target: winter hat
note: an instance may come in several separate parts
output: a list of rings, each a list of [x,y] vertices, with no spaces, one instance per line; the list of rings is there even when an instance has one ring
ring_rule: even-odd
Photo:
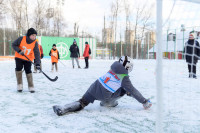
[[[194,33],[190,33],[189,35],[189,39],[194,39]]]
[[[37,36],[37,32],[34,28],[30,28],[29,30],[28,28],[27,35],[28,37],[33,34],[36,34]]]
[[[55,46],[56,48],[56,44],[52,44],[54,45],[51,47]]]
[[[85,42],[85,44],[88,44],[88,42]]]

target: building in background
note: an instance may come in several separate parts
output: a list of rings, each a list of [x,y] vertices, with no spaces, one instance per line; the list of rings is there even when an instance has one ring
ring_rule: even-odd
[[[134,44],[135,35],[135,31],[133,30],[125,30],[125,44]]]
[[[147,31],[149,32],[145,32],[144,44],[148,44],[147,45],[149,44],[149,49],[151,49],[154,45],[156,42],[156,33],[153,31]]]
[[[104,28],[102,31],[102,40],[103,44],[107,44],[114,43],[114,30],[110,28]]]

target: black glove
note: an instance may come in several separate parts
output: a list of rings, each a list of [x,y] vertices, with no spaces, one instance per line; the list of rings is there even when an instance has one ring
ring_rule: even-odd
[[[37,70],[41,70],[40,65],[38,64],[36,64],[36,68]]]
[[[21,55],[24,55],[24,52],[20,50],[18,53]]]
[[[41,60],[44,56],[43,53],[42,55],[41,53]]]

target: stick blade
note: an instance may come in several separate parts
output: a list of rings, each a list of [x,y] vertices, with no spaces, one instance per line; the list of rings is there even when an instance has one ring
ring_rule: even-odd
[[[57,76],[53,79],[49,78],[50,81],[55,82],[58,78],[58,76]]]

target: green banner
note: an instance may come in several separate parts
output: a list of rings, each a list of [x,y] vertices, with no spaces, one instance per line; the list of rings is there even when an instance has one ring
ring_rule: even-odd
[[[52,48],[52,45],[55,44],[56,44],[56,46],[59,52],[60,58],[62,60],[69,60],[70,58],[70,53],[69,49],[70,47],[73,43],[74,39],[76,40],[78,47],[79,45],[79,38],[73,38],[57,37],[52,37],[42,36],[41,39],[41,44],[43,48],[44,57],[45,56],[49,56],[49,53]]]

